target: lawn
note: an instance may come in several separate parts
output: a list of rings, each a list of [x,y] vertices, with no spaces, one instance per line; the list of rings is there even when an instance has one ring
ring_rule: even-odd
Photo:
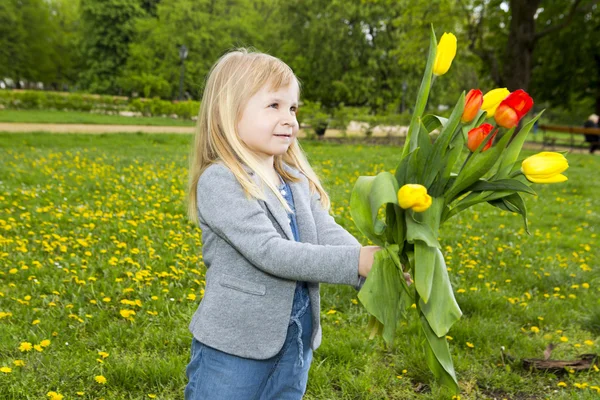
[[[129,117],[117,115],[113,115],[95,114],[86,112],[68,111],[38,110],[0,110],[0,122],[11,123],[36,123],[59,124],[96,124],[119,125],[139,125],[162,126],[194,126],[195,121],[160,117]]]
[[[0,134],[0,399],[43,399],[53,390],[68,399],[182,399],[191,338],[187,326],[203,293],[205,268],[201,256],[201,232],[185,218],[185,193],[190,135],[100,135]],[[569,155],[568,183],[534,187],[540,197],[527,197],[531,235],[526,234],[520,217],[483,204],[450,219],[442,228],[441,238],[456,296],[465,316],[448,333],[463,399],[597,399],[600,392],[599,365],[586,372],[543,373],[524,370],[519,361],[523,358],[541,358],[548,344],[556,344],[551,358],[572,360],[585,353],[600,353],[600,278],[598,233],[600,202],[600,158],[581,153]],[[322,285],[323,344],[315,353],[305,399],[443,399],[449,397],[436,385],[424,361],[418,322],[413,319],[399,327],[394,349],[386,349],[381,338],[368,341],[367,316],[351,286]],[[337,145],[305,141],[301,143],[331,197],[336,220],[367,246],[367,240],[355,229],[349,214],[349,197],[357,176],[395,170],[400,150],[395,147]]]

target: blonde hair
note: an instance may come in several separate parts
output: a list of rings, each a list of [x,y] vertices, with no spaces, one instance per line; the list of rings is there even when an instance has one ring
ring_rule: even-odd
[[[290,67],[279,59],[267,54],[242,48],[238,48],[223,55],[211,68],[207,77],[196,127],[194,144],[191,150],[188,189],[188,218],[193,223],[198,224],[197,202],[197,186],[199,178],[208,166],[220,160],[232,171],[248,198],[266,199],[264,192],[249,176],[242,164],[248,166],[275,195],[288,212],[293,212],[275,185],[273,185],[252,151],[248,148],[238,135],[237,124],[249,99],[265,85],[269,84],[271,89],[275,91],[290,84],[295,80],[300,88],[300,82]],[[328,211],[330,204],[330,199],[310,165],[296,137],[284,155],[274,156],[274,168],[286,181],[297,182],[301,179],[290,175],[283,167],[283,162],[295,168],[308,179],[311,194],[319,192],[322,206]]]

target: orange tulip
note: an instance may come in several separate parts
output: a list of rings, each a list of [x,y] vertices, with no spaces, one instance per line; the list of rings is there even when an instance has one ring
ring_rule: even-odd
[[[494,127],[491,124],[485,123],[480,126],[472,129],[468,132],[467,147],[471,152],[475,152],[480,145],[489,134]],[[494,139],[499,129],[496,130],[485,146],[483,147],[482,152],[485,151],[491,147]]]
[[[463,113],[460,120],[464,123],[468,123],[472,121],[480,110],[483,103],[483,95],[480,89],[471,89],[467,94],[465,101],[465,105]]]

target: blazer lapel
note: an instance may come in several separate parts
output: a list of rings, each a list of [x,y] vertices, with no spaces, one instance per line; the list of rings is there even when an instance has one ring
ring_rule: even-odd
[[[263,189],[266,197],[266,201],[258,200],[261,202],[265,203],[267,209],[273,218],[274,222],[276,222],[287,237],[288,240],[294,240],[293,234],[286,210],[283,207],[273,192],[265,186],[264,187],[259,177],[254,172],[254,171],[242,163],[243,168],[248,172],[257,185]]]
[[[314,238],[310,237],[310,231],[307,220],[311,215],[309,200],[301,187],[301,182],[296,183],[292,182],[288,182],[292,192],[294,203],[299,234],[301,241],[315,242]],[[285,234],[288,240],[295,240],[293,234],[291,227],[291,221],[288,217],[286,210],[271,190],[265,187],[265,193],[266,199],[265,203],[267,208],[274,220]],[[260,179],[249,167],[242,165],[251,176],[260,187],[261,185]],[[298,172],[293,168],[284,163],[283,165],[287,172],[296,177],[300,177]]]

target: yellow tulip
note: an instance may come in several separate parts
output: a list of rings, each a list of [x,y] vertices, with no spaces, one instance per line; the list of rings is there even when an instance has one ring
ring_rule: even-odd
[[[498,88],[488,91],[483,97],[483,103],[480,109],[487,112],[487,117],[490,117],[494,115],[498,106],[511,92],[506,88]]]
[[[431,196],[427,194],[427,190],[424,186],[417,184],[406,184],[400,188],[397,194],[399,206],[404,209],[412,208],[416,212],[422,212],[426,210],[431,206],[432,202]]]
[[[441,38],[438,44],[437,48],[435,61],[433,67],[433,74],[438,76],[446,73],[449,69],[454,58],[456,54],[457,46],[457,40],[455,35],[451,33],[444,33]]]
[[[561,174],[568,168],[568,163],[566,158],[562,154],[554,152],[542,152],[529,157],[523,161],[521,170],[528,180],[535,183],[557,183],[566,181],[567,177]]]

